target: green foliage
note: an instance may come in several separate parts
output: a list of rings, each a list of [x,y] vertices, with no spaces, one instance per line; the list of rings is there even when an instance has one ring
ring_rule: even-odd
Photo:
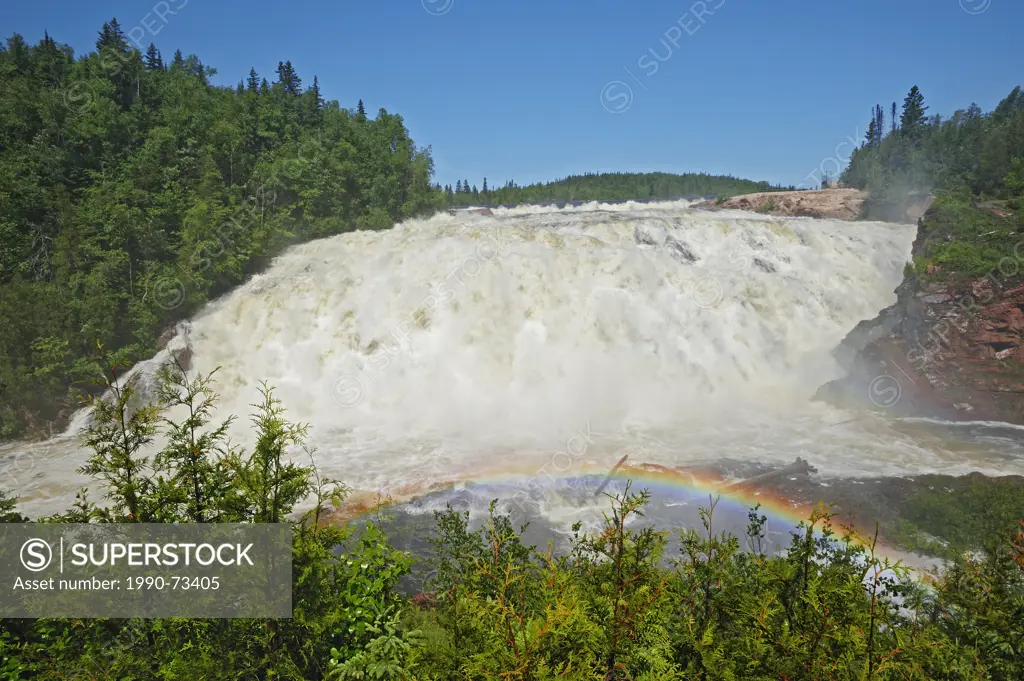
[[[1020,278],[1020,259],[1023,237],[1016,230],[1012,221],[959,196],[951,195],[939,195],[923,220],[923,243],[915,258],[916,271],[927,278],[929,265],[939,266],[939,270],[932,269],[935,276],[948,277],[952,275],[973,279],[988,275],[1001,284],[1011,284]]]
[[[679,531],[678,550],[669,556],[667,534],[642,523],[649,492],[615,494],[601,529],[590,535],[575,525],[569,552],[559,556],[530,547],[494,502],[482,526],[473,530],[468,513],[438,512],[432,542],[430,595],[410,601],[397,588],[414,559],[390,545],[383,504],[363,522],[341,526],[324,524],[328,510],[344,501],[345,488],[308,467],[285,463],[286,455],[303,445],[305,427],[289,423],[270,386],[263,386],[252,418],[257,443],[251,454],[224,450],[218,428],[207,423],[215,397],[211,376],[189,376],[179,364],[166,366],[152,414],[132,424],[124,389],[108,386],[110,402],[86,437],[97,452],[95,478],[111,482],[110,509],[97,509],[84,500],[57,521],[92,522],[117,518],[129,505],[125,469],[146,470],[150,484],[130,484],[140,515],[164,503],[173,509],[154,521],[213,519],[286,521],[293,524],[293,616],[283,620],[0,620],[0,670],[7,679],[121,678],[145,681],[165,679],[396,680],[470,678],[509,679],[897,679],[1018,679],[1024,675],[1024,529],[1013,532],[1011,519],[1023,512],[1019,488],[983,496],[968,483],[954,492],[923,492],[907,514],[922,526],[964,523],[963,534],[986,532],[991,539],[982,554],[949,553],[949,563],[927,586],[912,580],[904,567],[879,555],[878,537],[834,532],[830,510],[820,507],[794,531],[788,550],[773,556],[764,552],[766,517],[752,508],[745,540],[714,530],[715,499],[700,513],[702,528]],[[154,427],[163,427],[168,443],[145,469],[131,446]],[[0,494],[0,520],[19,521],[12,502]],[[294,505],[308,494],[314,504],[300,519],[293,516]],[[172,407],[191,415],[183,421],[170,420],[164,411]],[[956,494],[953,503],[937,503],[940,494]],[[948,511],[963,500],[965,517]],[[198,452],[212,467],[199,466]]]
[[[0,48],[0,440],[47,430],[45,422],[65,419],[78,404],[74,387],[91,393],[96,344],[110,348],[113,361],[129,365],[153,354],[161,333],[214,297],[245,280],[289,244],[357,229],[384,229],[405,218],[442,208],[445,197],[431,182],[433,163],[429,149],[415,146],[401,117],[381,109],[373,119],[321,98],[317,79],[306,89],[290,62],[279,64],[276,82],[261,88],[258,74],[251,70],[248,90],[210,86],[210,70],[194,55],[177,55],[169,65],[152,45],[145,56],[131,47],[115,21],[105,23],[96,51],[75,58],[71,49],[48,38],[33,46],[15,33]]]
[[[485,177],[484,191],[476,191],[460,181],[454,190],[449,186],[445,190],[448,206],[458,206],[580,201],[645,199],[733,195],[769,191],[793,190],[793,187],[774,186],[767,182],[758,182],[727,176],[710,175],[705,173],[672,174],[668,173],[585,173],[543,184],[539,183],[521,187],[511,180],[501,187],[487,189]]]
[[[1016,479],[983,479],[979,475],[962,478],[936,480],[932,483],[927,477],[905,503],[900,505],[900,512],[889,534],[907,548],[948,558],[952,558],[966,551],[982,549],[985,541],[996,540],[1009,534],[1020,518],[1024,518],[1024,486]]]
[[[27,522],[28,519],[16,512],[16,498],[10,498],[4,490],[0,490],[0,523],[14,523]]]
[[[926,115],[923,95],[915,85],[905,99],[900,126],[886,136],[880,123],[881,109],[876,107],[872,119],[874,133],[853,154],[841,179],[845,185],[870,190],[872,202],[877,205],[897,204],[910,193],[935,193],[997,196],[1005,199],[1020,195],[1015,183],[1017,159],[1024,158],[1024,94],[1018,85],[992,112],[986,114],[975,104],[948,117]]]

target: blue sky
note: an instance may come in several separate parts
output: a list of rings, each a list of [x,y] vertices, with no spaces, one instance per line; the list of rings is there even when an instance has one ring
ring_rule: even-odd
[[[324,95],[352,108],[361,97],[371,113],[381,107],[402,114],[417,144],[433,146],[438,182],[454,184],[457,179],[500,184],[509,178],[523,184],[589,171],[705,171],[799,185],[812,173],[835,169],[852,148],[847,138],[862,138],[873,104],[901,101],[912,84],[919,84],[933,113],[949,113],[974,101],[987,111],[1024,79],[1024,3],[1019,0],[717,0],[670,2],[662,0],[521,0],[509,2],[461,0],[271,1],[265,0],[98,0],[6,2],[0,9],[2,35],[18,32],[34,43],[45,30],[80,53],[92,49],[101,23],[115,15],[125,31],[153,41],[168,58],[177,47],[218,69],[217,84],[233,84],[246,76],[251,65],[272,81],[277,61],[290,59],[307,86],[317,74]]]

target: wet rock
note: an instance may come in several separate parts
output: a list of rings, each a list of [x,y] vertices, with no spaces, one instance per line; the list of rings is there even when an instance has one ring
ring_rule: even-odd
[[[657,242],[649,231],[641,226],[637,226],[634,230],[634,242],[638,245],[643,245],[656,246]]]
[[[681,242],[670,236],[666,238],[666,245],[673,257],[682,262],[689,263],[693,263],[697,261],[697,256],[693,254],[689,248]]]

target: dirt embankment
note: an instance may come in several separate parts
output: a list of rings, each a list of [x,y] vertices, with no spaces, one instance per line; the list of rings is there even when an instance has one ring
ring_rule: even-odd
[[[926,213],[934,198],[926,194],[911,195],[894,204],[873,204],[866,191],[848,188],[834,188],[813,191],[764,192],[736,196],[725,200],[705,201],[695,204],[696,208],[707,210],[729,209],[754,211],[768,215],[846,220],[867,219],[894,222],[914,223]]]
[[[725,209],[754,211],[770,215],[848,220],[857,220],[861,215],[861,209],[868,196],[866,192],[856,189],[838,188],[812,191],[764,192],[731,197],[723,202],[717,201],[706,201],[695,204],[696,208],[710,210],[721,210]]]

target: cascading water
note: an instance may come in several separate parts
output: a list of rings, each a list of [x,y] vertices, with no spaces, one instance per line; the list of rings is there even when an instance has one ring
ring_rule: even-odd
[[[800,457],[834,475],[898,475],[910,472],[1021,471],[1021,460],[982,448],[950,448],[901,436],[876,417],[857,417],[809,399],[820,385],[840,373],[830,352],[853,326],[893,302],[915,231],[911,225],[777,218],[742,212],[701,212],[682,202],[566,209],[519,208],[482,215],[463,213],[407,222],[389,231],[352,233],[297,246],[276,260],[269,270],[212,305],[186,328],[195,372],[218,371],[219,416],[238,415],[232,441],[246,446],[253,438],[247,418],[262,379],[274,386],[291,419],[311,424],[309,443],[321,472],[360,490],[409,494],[442,482],[540,470],[562,451],[556,466],[607,469],[625,453],[634,461],[676,466],[726,459],[781,463]],[[69,472],[85,458],[67,437],[34,457],[33,472],[16,486],[26,509],[58,510],[82,481]],[[139,371],[151,373],[159,362],[151,361]],[[87,423],[80,414],[72,428]]]

